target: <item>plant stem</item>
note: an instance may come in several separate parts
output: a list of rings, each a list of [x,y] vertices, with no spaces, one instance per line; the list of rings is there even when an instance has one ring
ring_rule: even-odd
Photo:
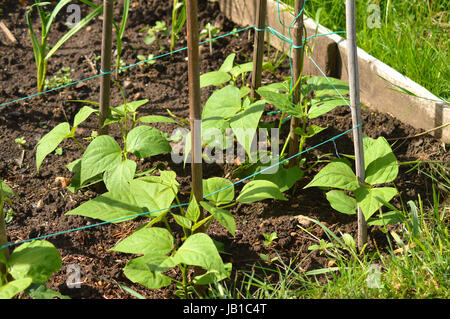
[[[4,211],[4,194],[3,189],[2,182],[0,179],[0,245],[4,245],[7,244],[6,224],[5,220]],[[0,275],[2,278],[6,276],[6,266],[0,263]],[[4,248],[3,250],[3,254],[7,260],[9,257],[9,252],[8,248]]]
[[[77,145],[81,150],[84,154],[85,150],[85,149],[74,136],[71,137]]]

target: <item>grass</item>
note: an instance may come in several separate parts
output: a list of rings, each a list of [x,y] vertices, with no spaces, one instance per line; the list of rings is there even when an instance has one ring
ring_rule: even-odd
[[[329,229],[317,222],[325,231],[331,244],[321,252],[328,256],[330,267],[309,272],[302,271],[301,266],[309,255],[302,260],[294,260],[288,264],[284,263],[280,259],[271,267],[253,266],[253,271],[244,271],[240,273],[245,279],[235,280],[228,284],[222,282],[210,287],[208,298],[257,299],[288,299],[293,298],[324,299],[357,299],[361,298],[396,299],[449,298],[450,250],[450,243],[448,232],[449,209],[448,204],[441,204],[435,191],[434,203],[430,209],[425,209],[420,197],[415,203],[411,201],[401,210],[405,219],[404,223],[382,228],[387,237],[389,247],[360,253],[356,252],[354,242],[332,233]]]
[[[447,101],[450,97],[450,87],[449,83],[450,73],[449,40],[450,16],[449,12],[450,2],[446,1],[424,0],[381,0],[371,1],[356,0],[357,41],[359,46],[371,55],[387,64],[426,88],[435,95]],[[341,31],[346,29],[345,18],[345,1],[331,0],[307,0],[305,10],[306,14],[333,31]],[[368,20],[373,22],[373,9],[368,11],[370,4],[379,4],[380,11],[379,28],[369,28]],[[281,0],[293,6],[294,0]]]

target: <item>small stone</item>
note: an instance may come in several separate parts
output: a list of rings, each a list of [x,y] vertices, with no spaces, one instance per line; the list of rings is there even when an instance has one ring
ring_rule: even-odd
[[[308,227],[310,226],[312,222],[311,221],[306,219],[305,216],[301,215],[298,215],[294,217],[302,227]]]
[[[60,185],[61,185],[62,188],[66,188],[71,182],[71,179],[70,178],[60,177],[56,177],[55,180],[55,184]]]

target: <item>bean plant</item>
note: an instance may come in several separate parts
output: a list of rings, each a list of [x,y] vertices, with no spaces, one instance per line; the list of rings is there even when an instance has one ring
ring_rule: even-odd
[[[100,6],[91,12],[75,26],[62,36],[53,47],[49,48],[48,38],[50,34],[52,25],[56,17],[63,7],[70,3],[73,0],[60,0],[51,12],[46,12],[44,9],[45,6],[51,5],[51,2],[42,2],[39,0],[35,0],[35,2],[26,13],[26,17],[29,33],[31,39],[37,70],[37,86],[38,92],[41,92],[44,88],[48,65],[48,61],[63,44],[92,20],[102,12],[104,6]],[[32,23],[31,15],[35,8],[36,9],[40,18],[41,28],[40,40],[39,40]]]
[[[332,208],[339,212],[351,215],[356,214],[358,205],[360,206],[369,225],[379,225],[386,224],[398,221],[398,213],[394,211],[383,213],[380,208],[386,204],[399,193],[395,187],[380,186],[394,181],[398,174],[398,164],[395,156],[389,144],[383,136],[375,140],[365,136],[363,140],[366,177],[363,183],[359,182],[351,167],[349,162],[344,160],[337,160],[333,161],[324,167],[305,188],[314,187],[335,188],[326,192],[326,197]],[[379,216],[374,218],[374,214],[379,211]]]
[[[172,14],[171,35],[171,40],[170,51],[174,51],[176,42],[179,38],[179,34],[186,21],[186,5],[185,1],[181,0],[173,0]]]

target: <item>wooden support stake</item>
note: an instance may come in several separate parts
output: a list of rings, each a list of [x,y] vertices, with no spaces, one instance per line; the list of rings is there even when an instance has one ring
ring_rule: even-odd
[[[304,6],[304,0],[295,0],[295,17],[299,16],[294,24],[293,29],[294,36],[293,37],[293,44],[295,47],[293,50],[293,79],[292,86],[294,87],[298,80],[301,78],[302,74],[304,54],[303,42],[303,12],[300,16],[301,11]],[[294,129],[300,126],[301,122],[300,118],[292,117],[290,125],[289,156],[290,158],[299,152],[300,136],[294,133]],[[293,103],[296,104],[300,102],[301,96],[301,82],[293,93]],[[289,160],[289,167],[293,167],[297,165],[299,160],[297,156]]]
[[[356,26],[355,17],[355,0],[346,0],[346,24],[347,34],[348,56],[348,70],[349,78],[350,100],[352,115],[352,121],[353,127],[357,127],[353,132],[355,156],[356,175],[361,184],[365,179],[365,170],[363,144],[362,120],[361,116],[360,101],[359,75],[357,51]],[[358,206],[358,247],[360,251],[367,242],[367,224],[361,208]]]
[[[203,199],[202,177],[203,179],[202,166],[202,150],[201,117],[200,73],[199,68],[199,43],[198,20],[198,9],[197,0],[186,0],[187,28],[188,56],[188,72],[189,88],[190,110],[191,145],[191,157],[192,191],[198,203]]]
[[[266,22],[267,0],[259,0],[258,5],[257,3],[256,19],[255,23],[256,27],[255,34],[254,51],[253,58],[253,68],[251,90],[251,97],[256,98],[258,97],[256,91],[261,85],[264,51],[264,42]]]
[[[104,0],[103,26],[101,60],[101,72],[111,72],[112,47],[112,30],[113,14],[114,0]],[[101,79],[100,94],[100,112],[98,122],[98,135],[104,135],[108,134],[108,126],[103,127],[105,120],[110,114],[111,73],[102,75]]]

